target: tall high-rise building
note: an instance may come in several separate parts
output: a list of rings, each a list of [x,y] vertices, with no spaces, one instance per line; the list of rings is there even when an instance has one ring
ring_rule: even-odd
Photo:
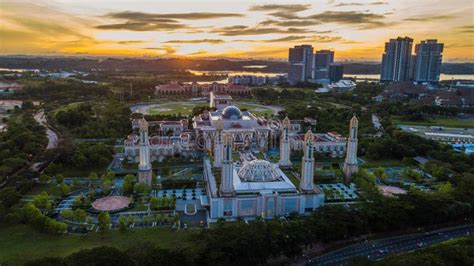
[[[441,65],[442,61],[442,55],[444,44],[442,43],[438,43],[436,39],[430,40],[422,41],[415,46],[415,54],[413,57],[414,67],[413,78],[416,82],[420,82],[439,83]]]
[[[329,71],[330,63],[331,65],[334,61],[334,51],[326,50],[321,50],[315,52],[314,56],[313,73],[312,78],[317,80],[320,79],[328,79],[329,77]]]
[[[392,82],[405,81],[410,80],[410,67],[412,59],[411,52],[412,54],[412,49],[413,39],[406,37],[399,37],[396,39],[390,39],[390,41],[385,44],[385,50],[382,58],[381,81],[394,81]]]
[[[329,78],[330,82],[337,82],[343,79],[343,74],[344,70],[343,69],[343,65],[339,63],[331,63],[329,67]]]
[[[299,45],[289,49],[289,63],[288,76],[288,80],[290,84],[295,84],[299,82],[304,82],[311,78],[312,74],[313,54],[313,47],[310,45]]]

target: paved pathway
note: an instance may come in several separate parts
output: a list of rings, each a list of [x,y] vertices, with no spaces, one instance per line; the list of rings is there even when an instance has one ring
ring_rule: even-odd
[[[58,135],[47,125],[45,116],[44,115],[44,111],[42,110],[40,111],[34,115],[34,118],[38,123],[46,128],[46,132],[48,139],[48,144],[46,148],[47,149],[52,149],[57,147],[58,145]]]

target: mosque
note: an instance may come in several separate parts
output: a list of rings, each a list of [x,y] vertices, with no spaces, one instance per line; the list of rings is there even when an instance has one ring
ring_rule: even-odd
[[[279,150],[280,154],[278,163],[256,158],[252,152],[255,147],[259,150],[265,150],[268,144],[267,139],[272,130],[271,126],[261,121],[250,112],[243,112],[234,106],[228,106],[221,110],[207,113],[205,117],[194,121],[194,128],[204,134],[204,143],[212,152],[210,156],[205,156],[203,160],[203,172],[206,189],[206,197],[201,199],[201,205],[208,207],[208,221],[211,222],[221,218],[231,220],[238,218],[250,218],[260,217],[267,219],[292,213],[303,215],[310,213],[324,204],[325,194],[314,184],[314,168],[315,136],[310,130],[305,133],[302,141],[303,155],[301,159],[301,168],[299,173],[294,173],[291,167],[290,154],[291,149],[290,138],[292,123],[287,117],[282,121],[278,131],[279,139]],[[143,119],[139,121],[139,181],[151,185],[152,170],[151,165],[150,143],[148,137],[148,122]],[[358,119],[354,116],[350,122],[350,136],[346,143],[347,149],[344,171],[347,179],[358,170],[357,155],[357,137]],[[240,151],[240,159],[234,159],[233,154],[236,150]],[[289,173],[295,178],[290,179]]]

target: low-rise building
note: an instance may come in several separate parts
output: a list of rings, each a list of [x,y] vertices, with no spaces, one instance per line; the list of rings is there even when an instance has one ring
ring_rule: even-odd
[[[182,84],[175,82],[155,86],[155,94],[161,96],[174,96],[178,95],[201,96],[209,96],[210,92],[213,92],[217,94],[227,94],[237,96],[249,96],[251,92],[249,87],[243,85],[227,84],[220,84],[215,82],[208,84],[198,84],[196,81],[191,84]]]

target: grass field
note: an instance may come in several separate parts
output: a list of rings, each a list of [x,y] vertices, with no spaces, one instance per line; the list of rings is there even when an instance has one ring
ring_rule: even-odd
[[[401,119],[401,117],[396,116],[392,116],[392,119],[395,124],[417,125],[424,126],[422,125],[429,126],[441,126],[448,127],[469,128],[474,128],[474,120],[468,120],[453,118],[432,118],[427,121],[418,122],[416,121],[406,121]]]
[[[183,115],[190,115],[193,108],[197,106],[208,106],[208,104],[206,103],[196,103],[188,102],[186,103],[166,103],[155,106],[150,107],[147,111],[152,115],[157,115],[155,114],[164,115],[171,115],[180,113]]]
[[[384,167],[399,166],[403,166],[403,165],[402,161],[398,160],[388,160],[390,159],[379,160],[373,161],[375,160],[370,160],[366,158],[361,158],[366,162],[360,166],[364,168]]]
[[[161,115],[169,115],[181,113],[183,115],[187,115],[191,114],[192,109],[197,106],[208,106],[208,103],[202,103],[182,102],[176,103],[178,102],[164,103],[153,106],[146,110],[152,115],[160,114]],[[255,114],[260,115],[270,115],[273,113],[271,109],[262,105],[252,103],[242,102],[235,102],[235,105],[242,109],[245,109]]]
[[[272,115],[273,113],[272,109],[269,108],[262,105],[250,103],[240,102],[236,102],[235,105],[237,106],[241,109],[245,109],[257,115],[268,116]]]
[[[26,225],[18,225],[10,226],[0,225],[0,265],[23,265],[26,261],[44,257],[65,256],[83,249],[87,249],[106,245],[115,247],[123,250],[135,246],[139,243],[150,242],[158,246],[162,247],[187,246],[186,240],[190,235],[191,231],[173,231],[170,229],[157,228],[149,229],[136,229],[121,233],[117,230],[113,230],[105,233],[90,233],[84,236],[74,235],[67,235],[63,236],[51,235],[39,232]]]

